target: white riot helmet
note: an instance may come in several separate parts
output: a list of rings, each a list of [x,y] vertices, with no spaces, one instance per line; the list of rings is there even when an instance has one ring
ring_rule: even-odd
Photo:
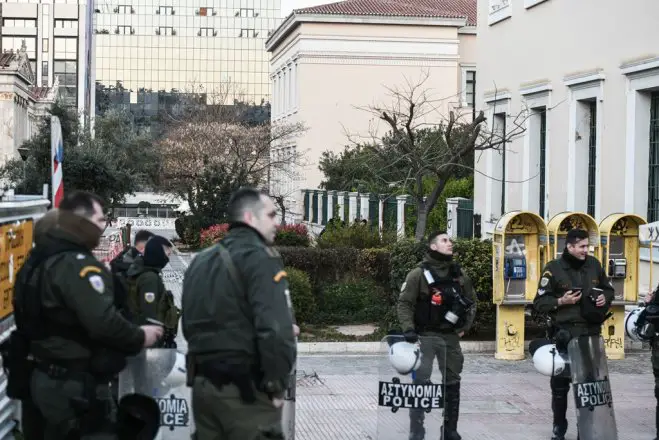
[[[627,314],[625,318],[625,334],[633,340],[642,342],[650,340],[656,334],[655,325],[648,321],[647,316],[652,317],[652,321],[656,320],[657,312],[657,306],[652,304],[651,305],[639,307]]]
[[[537,340],[530,343],[529,350],[533,358],[533,363],[536,370],[540,373],[546,376],[558,376],[565,373],[569,363],[567,359],[562,356],[557,349],[556,345],[547,340]]]
[[[402,375],[406,375],[418,369],[421,364],[422,355],[421,352],[420,345],[404,341],[398,342],[391,345],[389,351],[389,359],[392,365],[397,372]]]

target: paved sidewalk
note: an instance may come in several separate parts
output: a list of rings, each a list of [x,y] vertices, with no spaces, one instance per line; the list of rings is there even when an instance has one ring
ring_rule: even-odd
[[[377,408],[378,376],[383,357],[377,354],[379,343],[340,343],[336,344],[300,344],[298,367],[296,414],[296,440],[383,440],[377,436],[378,413],[401,428],[400,434],[388,429],[387,439],[406,440],[407,413],[404,409],[394,414],[387,408]],[[494,359],[492,349],[486,343],[465,348],[465,364],[462,376],[462,397],[459,430],[464,440],[549,440],[551,436],[551,417],[549,380],[535,371],[530,360],[520,361],[502,361]],[[655,400],[649,355],[649,351],[628,352],[625,360],[609,362],[619,440],[652,440],[654,436],[654,422]],[[182,279],[189,257],[173,255],[163,274],[168,288],[172,290],[179,305]],[[575,408],[571,405],[568,410],[569,429],[566,440],[576,440]],[[179,330],[178,345],[182,352],[187,347]],[[438,436],[427,434],[426,440],[437,440]],[[481,354],[473,353],[482,349],[490,352]],[[360,351],[372,354],[349,354]]]
[[[377,408],[377,389],[379,356],[302,356],[299,361],[296,414],[296,440],[365,439],[378,440],[376,434],[378,412],[388,418],[397,418],[396,423],[407,427],[407,414],[404,409],[394,414],[387,408]],[[462,397],[459,430],[464,440],[548,440],[551,436],[551,418],[549,380],[534,371],[530,360],[515,362],[494,360],[491,355],[465,355],[465,372],[462,376]],[[654,414],[655,402],[649,358],[647,354],[636,354],[623,361],[609,361],[619,440],[650,440],[654,438]],[[566,440],[576,440],[575,408],[571,404],[568,410],[569,429]],[[406,434],[389,432],[388,439],[407,440]],[[437,440],[435,436],[426,435],[427,440]]]

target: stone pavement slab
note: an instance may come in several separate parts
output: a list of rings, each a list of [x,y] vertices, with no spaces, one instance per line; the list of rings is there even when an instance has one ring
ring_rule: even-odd
[[[551,433],[550,391],[548,378],[535,372],[529,359],[517,362],[495,360],[491,355],[465,355],[465,371],[462,376],[462,397],[459,427],[463,440],[549,440]],[[406,424],[406,415],[402,418],[400,413],[394,416],[388,409],[378,409],[377,402],[378,368],[381,361],[379,356],[320,356],[299,357],[296,408],[296,440],[363,439],[376,440],[377,418],[379,411],[389,417],[395,417]],[[619,440],[650,440],[654,438],[654,381],[647,352],[628,356],[624,361],[609,361]],[[569,429],[566,440],[576,440],[575,407],[571,404],[568,410]],[[407,440],[406,434],[400,433],[386,438]]]
[[[388,408],[377,408],[378,372],[382,357],[376,354],[379,344],[341,343],[327,345],[317,344],[300,344],[296,404],[296,440],[378,440],[376,435],[378,411],[391,414]],[[495,360],[492,353],[476,354],[477,350],[490,348],[485,342],[466,349],[464,370],[462,376],[462,397],[459,430],[464,440],[549,440],[551,436],[551,417],[549,379],[535,371],[530,360],[518,361]],[[654,413],[655,409],[654,384],[648,351],[637,351],[628,353],[625,360],[609,361],[619,440],[652,440],[654,436]],[[163,273],[167,287],[172,290],[179,306],[183,274],[191,256],[173,254]],[[568,409],[569,429],[566,440],[576,440],[576,424],[573,404]],[[177,341],[180,351],[186,351],[186,344],[180,331]],[[373,353],[365,355],[348,354],[362,350]],[[406,434],[401,434],[394,440],[407,440]],[[310,354],[319,351],[327,354]],[[429,435],[427,440],[437,440]]]

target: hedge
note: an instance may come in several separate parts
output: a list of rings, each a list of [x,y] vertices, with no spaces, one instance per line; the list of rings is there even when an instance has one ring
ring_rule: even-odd
[[[387,330],[399,327],[395,310],[400,288],[408,272],[420,262],[426,251],[426,244],[402,239],[389,248],[377,249],[333,248],[325,249],[293,247],[278,247],[286,266],[300,270],[308,274],[317,314],[307,315],[310,323],[337,323],[376,322]],[[469,335],[490,331],[494,328],[495,308],[492,302],[492,287],[491,268],[492,254],[490,241],[455,239],[454,244],[455,259],[472,281],[478,297],[476,319]],[[373,302],[375,309],[364,306]]]

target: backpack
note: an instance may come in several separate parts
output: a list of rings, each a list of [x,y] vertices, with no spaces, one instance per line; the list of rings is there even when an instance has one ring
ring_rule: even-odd
[[[176,306],[172,291],[166,290],[158,299],[156,306],[156,319],[162,323],[167,333],[171,335],[175,336],[178,330],[178,324],[180,316],[180,309]],[[139,277],[126,278],[127,290],[127,299],[126,303],[128,311],[134,316],[141,316],[141,311],[139,293],[137,283]]]

